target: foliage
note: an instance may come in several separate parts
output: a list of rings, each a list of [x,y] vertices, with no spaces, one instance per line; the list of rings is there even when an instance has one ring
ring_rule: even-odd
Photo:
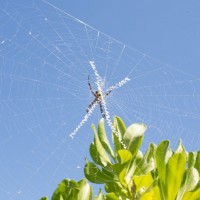
[[[92,189],[90,185],[88,183],[86,179],[83,179],[78,182],[74,181],[75,180],[64,179],[58,186],[54,193],[52,197],[52,200],[87,200],[91,200],[92,198]],[[40,200],[48,200],[48,198],[46,197],[44,197]]]
[[[188,153],[180,141],[177,148],[174,152],[170,147],[169,141],[163,141],[157,146],[154,144],[150,144],[144,155],[142,153],[139,149],[142,143],[145,132],[147,128],[145,124],[134,124],[126,128],[123,121],[118,117],[114,117],[114,128],[125,143],[127,148],[125,150],[114,133],[112,133],[112,145],[110,144],[106,135],[103,118],[99,123],[97,131],[94,125],[91,125],[94,132],[94,140],[90,147],[90,154],[93,162],[89,162],[86,158],[86,163],[84,169],[85,177],[88,178],[77,182],[65,178],[59,185],[52,197],[52,200],[88,200],[92,199],[92,189],[87,180],[93,183],[100,184],[104,184],[106,194],[103,194],[101,190],[95,199],[98,200],[140,200],[200,200],[200,152],[192,152]],[[42,200],[47,200],[47,198],[43,196]]]

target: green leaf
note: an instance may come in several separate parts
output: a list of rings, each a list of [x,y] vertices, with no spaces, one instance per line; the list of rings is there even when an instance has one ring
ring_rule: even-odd
[[[124,141],[127,147],[127,151],[128,150],[132,153],[133,157],[136,155],[141,144],[143,139],[144,133],[145,132],[147,128],[146,125],[142,124],[134,124],[130,126],[129,126],[126,131],[124,135],[123,141]]]
[[[138,163],[134,173],[136,175],[144,175],[148,173],[154,169],[155,167],[155,162],[154,158],[156,149],[156,146],[154,144],[150,144],[142,160],[139,162]]]
[[[137,189],[137,195],[138,199],[154,199],[153,196],[154,196],[156,191],[155,192],[155,188],[157,185],[157,179],[153,179],[152,175],[151,174],[151,173],[146,174],[148,175],[138,176],[133,178],[135,184]],[[158,196],[157,194],[156,196]]]
[[[188,157],[188,168],[193,167],[194,167],[196,160],[196,154],[197,156],[196,152],[189,152]]]
[[[97,149],[94,143],[91,143],[90,146],[89,151],[90,149],[90,155],[92,159],[95,163],[99,165],[103,165],[101,162],[100,157],[99,159],[100,155],[99,157]]]
[[[181,140],[180,139],[176,150],[175,153],[182,153],[183,152],[187,158],[187,151],[186,151],[184,146],[183,145]]]
[[[126,168],[125,168],[120,172],[119,176],[119,180],[122,185],[126,187],[127,185],[126,180],[125,182]]]
[[[107,175],[107,179],[109,179],[109,181],[114,181],[112,182],[116,181],[119,181],[118,176],[115,172],[113,168],[113,165],[108,166],[110,165],[108,163],[108,165],[102,168],[102,173],[105,175]]]
[[[200,179],[198,171],[193,167],[190,168],[186,170],[186,176],[184,184],[185,182],[185,191],[190,191],[194,189],[197,185]]]
[[[136,156],[131,159],[128,164],[125,178],[125,179],[128,184],[131,180],[132,182],[132,178],[135,173],[136,168],[138,167],[139,163],[141,163],[141,162],[143,158],[143,156],[141,152],[139,151],[138,151]]]
[[[176,197],[182,182],[184,173],[185,172],[186,164],[186,157],[184,153],[183,152],[181,153],[175,153],[169,160],[166,167],[166,193],[167,199],[174,200]]]
[[[199,183],[196,188],[192,191],[188,192],[185,193],[182,200],[198,200],[200,196],[200,183]]]
[[[84,168],[84,173],[86,178],[90,181],[94,183],[103,184],[101,183],[106,183],[112,181],[113,181],[113,177],[111,175],[107,175],[106,173],[101,172],[99,168],[93,163],[86,160],[86,164]]]
[[[138,199],[141,200],[161,200],[158,186],[157,185],[157,179],[154,179],[152,183],[149,187],[145,188],[145,190],[140,190],[138,194],[137,195]]]
[[[115,158],[114,153],[111,147],[106,135],[104,123],[104,119],[102,118],[99,123],[98,128],[98,133],[99,139],[102,145],[106,151],[113,159]]]
[[[153,176],[152,178],[151,173],[149,173],[146,175],[135,176],[134,175],[133,180],[136,186],[136,192],[137,192],[142,188],[145,190],[147,188],[153,183]]]
[[[39,200],[48,200],[48,197],[43,197]]]
[[[155,157],[156,161],[156,165],[158,173],[160,189],[160,193],[162,197],[162,199],[165,199],[166,195],[167,195],[165,189],[165,185],[166,169],[166,165],[168,161],[168,160],[172,153],[170,149],[169,151],[169,141],[162,141],[157,148],[156,151]]]
[[[84,168],[84,172],[85,176],[90,182],[95,183],[101,184],[105,182],[103,181],[106,181],[107,178],[105,176],[104,178],[100,170],[93,162],[88,162],[86,159],[86,164]]]
[[[120,163],[123,164],[127,162],[132,158],[132,155],[128,150],[122,149],[118,151],[118,154],[120,158]]]
[[[102,145],[100,141],[94,125],[92,125],[92,128],[94,132],[94,144],[93,142],[90,146],[90,154],[95,163],[99,164],[100,165],[105,166],[108,164],[106,163],[111,163],[110,159],[106,151]]]
[[[200,173],[200,152],[199,151],[197,152],[190,152],[188,156],[188,167],[195,167],[198,171],[199,175]]]
[[[112,169],[113,169],[115,174],[119,176],[119,175],[124,168],[126,166],[123,164],[114,164],[113,166],[112,164]]]
[[[114,182],[106,183],[105,187],[105,191],[108,193],[114,192],[115,193],[121,193],[121,190],[123,190],[123,186],[119,183],[121,182],[116,182],[118,181]]]
[[[115,118],[114,116],[114,121],[113,126],[119,136],[118,138],[114,133],[112,133],[112,137],[115,149],[115,153],[117,156],[118,150],[123,149],[123,147],[119,140],[119,137],[123,139],[124,134],[126,130],[125,124],[124,123],[120,118],[116,116]]]
[[[80,190],[78,196],[78,200],[92,200],[92,189],[90,185],[88,183],[86,179],[81,180],[80,182],[78,182]]]
[[[144,159],[140,162],[139,162],[135,169],[135,170],[134,174],[137,175],[144,175],[148,173],[154,169],[155,165],[153,159],[152,161],[147,163]]]
[[[198,171],[199,175],[200,173],[200,151],[199,151],[197,152],[196,153],[196,159],[195,166],[194,166]]]
[[[106,200],[119,200],[119,196],[118,196],[114,193],[110,193],[106,195]]]
[[[65,200],[61,194],[59,197],[59,200]],[[74,196],[73,198],[72,196],[73,199],[71,200],[75,200]]]
[[[157,148],[155,144],[151,143],[148,147],[148,148],[144,156],[144,160],[148,163],[153,161],[151,160],[154,160],[155,155],[156,151],[156,147]]]
[[[65,200],[71,198],[72,200],[75,194],[78,189],[77,190],[78,186],[78,185],[74,180],[64,179],[58,186],[54,193],[52,197],[52,200],[63,200],[61,199]]]
[[[100,188],[100,190],[97,197],[95,197],[95,200],[106,200],[106,199],[101,190]]]
[[[78,182],[78,183],[73,180],[65,179],[58,185],[58,186],[52,197],[52,200],[69,200],[67,199],[74,200],[92,200],[92,189],[90,185],[88,183],[86,179],[84,179]],[[49,200],[44,198],[43,200]]]
[[[192,190],[195,188],[199,181],[199,176],[198,171],[193,167],[188,168],[185,172],[184,179],[184,180],[180,189],[178,193],[177,200],[182,200],[184,193]]]

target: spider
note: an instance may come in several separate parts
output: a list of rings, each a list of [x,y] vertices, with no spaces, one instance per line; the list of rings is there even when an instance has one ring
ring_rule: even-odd
[[[89,78],[90,80],[90,74],[88,77],[88,82],[89,88],[91,92],[95,98],[89,105],[86,110],[87,114],[88,113],[92,106],[96,103],[98,103],[100,107],[100,111],[102,115],[103,118],[107,118],[106,117],[103,107],[102,102],[103,94],[102,92],[98,90],[94,92],[90,83]],[[111,92],[113,90],[108,90],[105,95],[106,96],[108,96]]]

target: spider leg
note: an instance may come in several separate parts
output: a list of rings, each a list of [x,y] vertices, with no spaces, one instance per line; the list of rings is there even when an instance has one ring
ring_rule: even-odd
[[[100,107],[100,111],[102,115],[102,116],[105,120],[106,118],[104,111],[103,106],[101,102],[102,101],[98,102]]]
[[[106,94],[104,95],[107,96],[112,92],[112,91],[113,90],[108,90]]]
[[[88,75],[88,83],[90,90],[95,97],[96,97],[95,94],[95,92],[93,90],[89,80],[90,79],[90,75]]]
[[[87,114],[88,113],[92,106],[96,103],[96,99],[94,99],[89,105],[86,110]]]

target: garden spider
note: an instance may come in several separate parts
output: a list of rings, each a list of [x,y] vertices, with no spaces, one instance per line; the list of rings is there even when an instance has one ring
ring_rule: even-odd
[[[88,78],[88,82],[89,88],[91,92],[94,96],[95,98],[89,105],[86,110],[87,114],[89,112],[92,107],[95,103],[98,103],[100,107],[100,111],[102,115],[103,118],[107,118],[106,117],[103,107],[102,103],[102,99],[104,94],[100,91],[98,90],[94,92],[91,85],[89,80],[90,76],[89,74]],[[105,95],[106,96],[108,96],[111,92],[113,90],[109,90]]]

